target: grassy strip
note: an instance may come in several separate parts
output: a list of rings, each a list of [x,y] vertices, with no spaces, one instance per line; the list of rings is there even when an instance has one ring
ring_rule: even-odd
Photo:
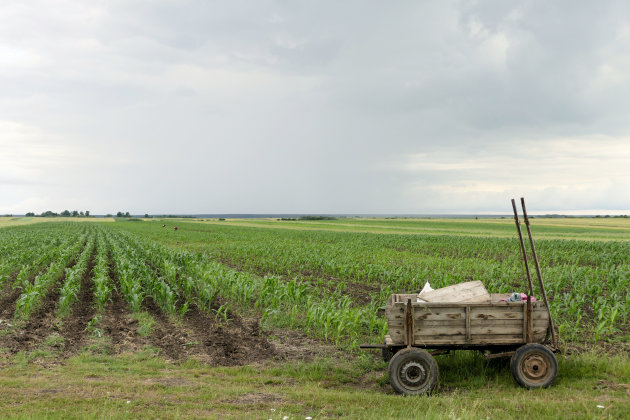
[[[341,417],[366,419],[377,418],[462,418],[623,418],[630,412],[629,385],[629,360],[620,358],[603,359],[594,353],[572,358],[560,358],[560,374],[555,385],[548,389],[527,391],[516,386],[507,368],[495,367],[469,352],[439,357],[441,385],[431,397],[407,398],[391,394],[382,365],[367,356],[348,362],[324,359],[309,363],[273,364],[220,368],[204,366],[192,361],[179,365],[167,364],[148,350],[133,355],[115,357],[86,353],[68,360],[66,365],[49,368],[26,362],[24,356],[18,356],[0,371],[0,387],[3,391],[0,408],[4,418],[181,418],[253,418],[292,419]]]

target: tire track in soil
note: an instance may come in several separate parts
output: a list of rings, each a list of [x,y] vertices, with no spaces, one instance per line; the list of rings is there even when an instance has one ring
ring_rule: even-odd
[[[95,264],[96,252],[96,246],[94,246],[87,266],[87,270],[81,280],[81,284],[79,293],[70,313],[63,321],[60,333],[64,340],[64,354],[68,356],[77,352],[87,341],[87,327],[89,322],[93,317],[96,311],[94,303],[93,294],[94,285],[91,280],[92,272]]]

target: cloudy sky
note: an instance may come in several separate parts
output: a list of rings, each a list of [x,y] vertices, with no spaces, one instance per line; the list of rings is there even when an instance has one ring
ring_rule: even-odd
[[[526,196],[530,210],[630,213],[630,7],[626,1],[308,1],[130,1],[21,0],[0,2],[0,213],[76,209],[100,213],[123,211],[138,213],[454,213],[510,212],[509,198]]]

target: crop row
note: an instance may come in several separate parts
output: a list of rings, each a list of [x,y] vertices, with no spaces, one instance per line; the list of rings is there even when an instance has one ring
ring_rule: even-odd
[[[356,307],[340,290],[332,291],[328,288],[313,287],[296,279],[287,280],[279,276],[260,276],[228,267],[203,254],[166,246],[131,233],[104,225],[91,224],[78,229],[60,225],[46,231],[46,235],[65,239],[43,242],[39,250],[40,257],[19,269],[14,265],[10,271],[15,280],[11,286],[22,293],[16,303],[15,318],[28,319],[47,297],[56,290],[59,295],[56,314],[62,318],[71,314],[71,309],[87,279],[93,283],[92,301],[96,309],[95,323],[115,292],[119,292],[134,313],[145,311],[153,305],[171,317],[181,317],[192,308],[226,320],[229,309],[259,314],[265,324],[305,329],[324,339],[356,345],[361,336],[385,333],[385,322],[378,318],[374,307]],[[10,237],[27,243],[40,234],[35,228]]]

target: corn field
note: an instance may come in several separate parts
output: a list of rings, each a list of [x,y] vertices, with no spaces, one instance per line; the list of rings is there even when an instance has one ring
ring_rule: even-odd
[[[15,296],[14,322],[25,322],[42,308],[43,300],[55,296],[55,317],[61,320],[69,318],[83,288],[89,288],[90,302],[94,310],[88,329],[102,336],[99,321],[115,296],[120,296],[131,313],[139,315],[154,307],[177,326],[191,309],[206,314],[228,326],[234,313],[258,317],[263,327],[284,328],[306,331],[310,336],[348,348],[356,348],[360,342],[381,340],[387,331],[385,320],[376,313],[391,293],[419,291],[427,280],[436,288],[464,281],[481,280],[491,293],[525,291],[524,269],[516,238],[425,234],[404,235],[326,230],[275,229],[198,223],[180,223],[178,231],[163,228],[161,222],[119,223],[44,223],[0,229],[0,288],[4,296]],[[552,311],[563,342],[589,342],[612,341],[628,336],[628,315],[630,311],[630,243],[626,241],[603,241],[544,239],[536,242]]]

